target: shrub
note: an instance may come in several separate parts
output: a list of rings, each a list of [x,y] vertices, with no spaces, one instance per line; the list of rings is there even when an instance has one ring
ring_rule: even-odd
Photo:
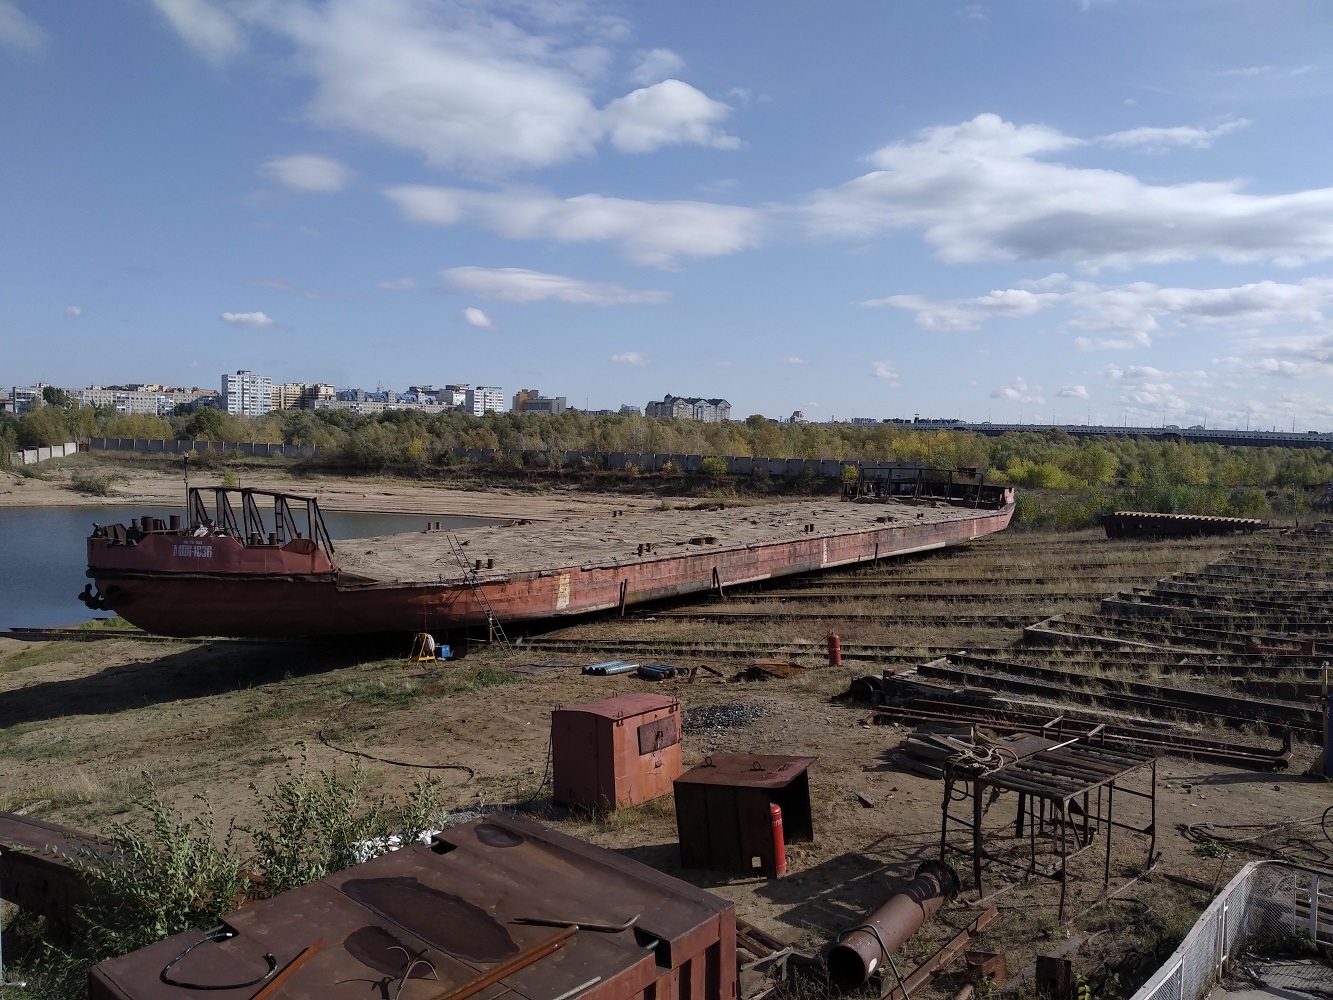
[[[702,460],[701,467],[702,473],[709,478],[719,480],[725,477],[727,473],[727,463],[723,458],[717,457],[707,457]]]
[[[71,490],[82,494],[103,497],[110,496],[113,484],[122,478],[113,474],[100,474],[90,471],[75,472],[71,479],[69,486]]]

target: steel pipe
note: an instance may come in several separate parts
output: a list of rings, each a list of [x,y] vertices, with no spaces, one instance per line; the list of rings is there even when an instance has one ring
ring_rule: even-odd
[[[960,884],[957,874],[949,866],[937,861],[927,861],[920,866],[914,879],[873,913],[860,925],[844,933],[828,955],[827,966],[831,984],[840,989],[852,989],[868,980],[883,962],[948,900],[957,894]]]

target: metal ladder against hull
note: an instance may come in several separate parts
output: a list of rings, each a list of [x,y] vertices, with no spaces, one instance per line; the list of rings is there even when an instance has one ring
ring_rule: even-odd
[[[483,610],[486,616],[489,636],[507,651],[511,651],[511,645],[503,628],[481,586],[475,569],[468,561],[460,543],[459,544],[452,534],[446,536],[451,550],[477,603]]]

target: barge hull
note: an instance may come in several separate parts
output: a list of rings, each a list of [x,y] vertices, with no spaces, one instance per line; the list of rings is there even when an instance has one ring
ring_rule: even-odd
[[[486,624],[487,614],[468,583],[456,581],[436,583],[359,580],[325,572],[293,573],[295,557],[277,573],[246,574],[197,572],[139,573],[126,562],[98,560],[90,549],[90,570],[105,606],[144,630],[171,636],[234,636],[265,637],[437,630]],[[475,584],[503,623],[585,614],[794,574],[806,573],[956,545],[1006,528],[1013,514],[1012,502],[999,510],[956,519],[892,524],[878,529],[746,545],[710,548],[623,564],[577,566],[479,579]],[[322,562],[301,551],[311,568],[326,569]]]

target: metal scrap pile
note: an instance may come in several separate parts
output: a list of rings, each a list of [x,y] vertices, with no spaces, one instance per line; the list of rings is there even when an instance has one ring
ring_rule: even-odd
[[[755,723],[764,715],[765,705],[761,702],[734,702],[715,705],[703,705],[690,708],[683,713],[683,730],[687,734],[746,727]]]

